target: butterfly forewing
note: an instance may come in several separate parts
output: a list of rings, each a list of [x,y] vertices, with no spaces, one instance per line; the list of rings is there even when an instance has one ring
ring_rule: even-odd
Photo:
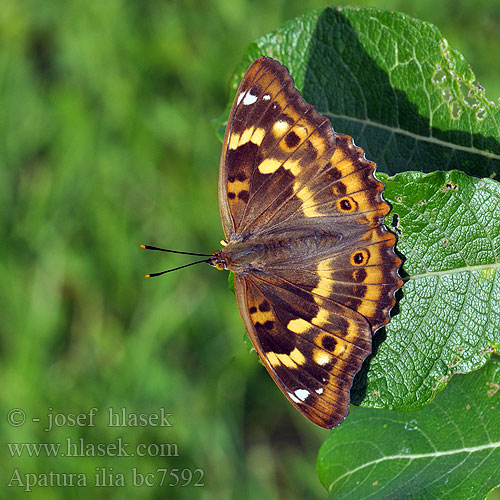
[[[320,114],[309,104],[305,102],[295,87],[287,69],[275,61],[267,58],[259,58],[248,70],[238,90],[228,121],[221,160],[219,190],[222,219],[226,237],[243,232],[245,223],[260,216],[260,226],[272,217],[272,211],[265,211],[269,205],[276,205],[286,200],[300,185],[307,183],[327,162],[335,148],[335,137],[329,120]],[[267,213],[267,218],[261,215]]]
[[[222,222],[228,245],[220,251],[220,262],[235,272],[235,291],[240,312],[251,340],[266,368],[289,401],[314,423],[326,428],[336,426],[348,414],[349,394],[353,379],[371,350],[371,334],[389,321],[389,311],[395,302],[394,293],[402,284],[397,271],[401,261],[394,252],[395,236],[381,224],[390,207],[382,198],[383,184],[374,177],[375,164],[366,159],[362,150],[354,145],[351,137],[334,133],[330,122],[302,98],[286,68],[276,61],[264,57],[256,60],[246,73],[237,92],[228,121],[222,154],[219,178],[219,200]]]

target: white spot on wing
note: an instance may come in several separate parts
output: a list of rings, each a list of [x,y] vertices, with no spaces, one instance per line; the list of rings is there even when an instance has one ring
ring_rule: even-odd
[[[320,388],[315,391],[317,394],[322,394],[324,390],[323,388]]]
[[[328,353],[324,351],[320,350],[318,350],[313,353],[313,358],[316,363],[322,366],[326,365],[327,364],[332,360],[332,356]]]
[[[269,94],[267,94],[263,96],[263,100],[270,100],[270,98],[271,98]]]
[[[310,394],[309,391],[308,391],[304,389],[297,389],[295,392],[296,397],[300,399],[301,401],[305,401]]]
[[[243,98],[244,94],[243,92],[241,93],[240,94],[237,99],[237,104],[238,106]]]
[[[250,93],[252,92],[248,91],[243,100],[243,105],[250,105],[256,102],[257,100],[257,96]]]
[[[300,400],[294,396],[295,395],[289,392],[288,393],[288,394],[292,400],[292,401],[296,403],[300,403]]]

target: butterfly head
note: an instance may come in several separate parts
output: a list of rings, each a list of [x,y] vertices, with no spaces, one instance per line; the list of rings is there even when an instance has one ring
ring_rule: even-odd
[[[214,252],[211,256],[208,263],[215,268],[220,271],[228,269],[229,262],[228,261],[227,256],[223,250],[225,249],[221,249]]]

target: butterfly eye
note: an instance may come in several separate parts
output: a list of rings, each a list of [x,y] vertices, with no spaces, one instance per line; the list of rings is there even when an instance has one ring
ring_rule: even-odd
[[[215,265],[215,266],[217,270],[221,271],[225,269],[225,267],[223,263],[219,262]]]

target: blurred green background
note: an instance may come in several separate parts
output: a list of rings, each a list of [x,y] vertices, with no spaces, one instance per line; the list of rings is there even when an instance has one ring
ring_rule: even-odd
[[[327,432],[313,427],[288,404],[244,341],[244,332],[232,292],[227,289],[226,275],[203,265],[147,281],[142,275],[183,264],[192,258],[141,251],[140,242],[203,253],[217,249],[223,236],[218,215],[217,182],[220,147],[210,121],[226,107],[229,76],[252,39],[278,27],[283,21],[329,3],[315,0],[127,1],[123,0],[39,1],[2,0],[0,12],[0,179],[1,223],[0,422],[2,498],[60,499],[87,498],[313,499],[326,497],[315,473],[315,456]],[[399,10],[436,24],[453,47],[464,52],[491,101],[500,96],[498,37],[500,6],[497,0],[416,0],[356,2],[349,3]],[[67,438],[92,443],[130,442],[129,452],[139,443],[171,443],[170,456],[118,457],[109,456],[63,457],[32,456],[14,457],[5,443],[65,443]],[[39,487],[26,494],[12,475],[16,469],[23,482],[25,473],[86,473],[88,487]],[[135,413],[171,412],[170,427],[108,427],[107,410]],[[63,425],[46,432],[49,414],[88,413],[93,406],[99,409],[93,425]],[[13,407],[24,410],[27,420],[23,426],[9,426],[4,417]],[[164,468],[184,471],[177,488],[171,475],[158,486]],[[133,469],[148,476],[155,486],[133,486]],[[113,487],[94,486],[102,467]]]

